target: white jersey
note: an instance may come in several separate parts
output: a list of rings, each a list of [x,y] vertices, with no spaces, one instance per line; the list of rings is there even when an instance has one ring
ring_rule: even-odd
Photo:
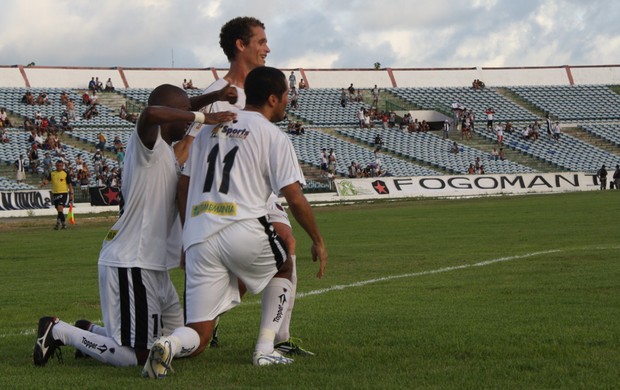
[[[297,182],[302,183],[303,177],[291,140],[279,128],[270,122],[261,114],[256,112],[240,111],[236,121],[207,127],[200,132],[193,143],[183,174],[190,177],[183,240],[185,248],[204,241],[225,227],[237,221],[262,217],[268,214],[267,201],[272,192],[278,194],[281,188]]]
[[[135,129],[128,141],[124,163],[122,193],[124,204],[121,216],[108,233],[103,243],[99,258],[99,264],[114,267],[135,267],[153,270],[164,271],[179,266],[181,251],[181,224],[175,201],[179,170],[172,147],[165,142],[159,133],[152,151],[144,146]]]

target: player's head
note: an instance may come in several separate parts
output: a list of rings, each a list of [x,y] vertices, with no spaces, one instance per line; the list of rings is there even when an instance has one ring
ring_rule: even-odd
[[[64,161],[62,159],[58,159],[55,164],[56,168],[56,170],[63,170],[64,168]]]
[[[266,58],[270,50],[267,45],[267,41],[264,24],[259,20],[253,17],[238,17],[229,21],[223,25],[220,34],[220,45],[228,59],[231,63],[235,61],[244,61],[252,68],[265,65]]]
[[[244,88],[246,96],[246,105],[257,107],[269,106],[273,115],[269,119],[273,122],[277,122],[286,118],[286,107],[288,103],[288,88],[286,79],[284,73],[276,68],[263,66],[253,69],[247,76],[244,84]]]
[[[169,84],[163,84],[154,89],[149,96],[148,101],[148,106],[164,106],[187,111],[191,109],[191,104],[187,93],[179,87]],[[187,127],[187,123],[178,122],[161,125],[162,130],[169,131],[172,137],[172,141],[180,140],[184,135]]]

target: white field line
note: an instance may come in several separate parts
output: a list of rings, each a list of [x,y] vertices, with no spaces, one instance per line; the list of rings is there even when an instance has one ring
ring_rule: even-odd
[[[298,292],[296,296],[296,300],[305,297],[324,294],[329,292],[343,290],[348,288],[361,287],[370,284],[404,278],[409,278],[448,272],[475,267],[481,267],[497,263],[516,260],[554,253],[564,252],[568,249],[556,249],[544,251],[534,252],[521,255],[510,256],[483,261],[472,264],[466,264],[449,267],[445,267],[433,270],[389,276],[361,281],[345,285],[336,285],[328,288],[304,292]],[[3,338],[17,336],[33,336],[35,333],[35,329],[27,329],[14,333],[0,333],[0,339]],[[599,250],[620,249],[620,247],[591,247],[587,248],[571,249],[574,250],[581,250],[585,249],[594,250]],[[260,300],[248,302],[241,304],[260,304]],[[101,323],[100,319],[94,323]]]

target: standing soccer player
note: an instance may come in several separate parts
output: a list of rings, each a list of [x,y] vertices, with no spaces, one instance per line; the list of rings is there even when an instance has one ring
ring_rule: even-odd
[[[74,201],[74,191],[71,182],[71,178],[64,168],[64,162],[61,158],[56,161],[56,170],[49,173],[41,185],[41,188],[51,182],[52,186],[52,196],[53,204],[57,212],[56,224],[53,229],[57,230],[61,227],[62,229],[66,229],[66,219],[64,213],[64,208]]]
[[[190,99],[184,90],[167,84],[155,88],[149,98],[148,105],[140,115],[135,130],[129,138],[124,166],[122,193],[124,204],[120,217],[105,237],[99,257],[99,287],[104,328],[81,319],[73,326],[54,317],[42,317],[39,321],[37,338],[33,354],[34,365],[44,366],[56,349],[63,345],[71,345],[84,354],[114,366],[130,366],[145,363],[154,339],[183,325],[183,314],[179,299],[168,272],[172,268],[178,267],[181,256],[181,225],[175,200],[179,170],[172,143],[182,139],[190,121],[217,123],[235,118],[236,114],[229,112],[206,115],[200,112],[190,112]],[[236,101],[234,90],[227,88],[212,94],[211,99],[225,98]]]
[[[253,358],[254,365],[288,364],[293,360],[283,356],[274,348],[274,341],[280,327],[292,293],[293,262],[288,258],[284,244],[267,219],[267,201],[273,192],[284,195],[294,216],[313,241],[311,249],[313,261],[320,260],[319,278],[323,276],[327,259],[325,243],[320,233],[311,208],[301,189],[302,176],[294,149],[288,137],[273,123],[283,119],[288,101],[288,90],[284,74],[275,68],[259,67],[249,73],[245,82],[246,108],[238,113],[236,121],[208,127],[199,134],[192,146],[190,156],[178,185],[179,206],[184,224],[183,241],[186,252],[186,327],[174,331],[171,336],[161,338],[155,342],[143,372],[150,377],[159,378],[166,376],[172,360],[187,348],[186,344],[191,329],[200,337],[200,345],[191,355],[201,353],[209,342],[217,317],[240,303],[239,279],[253,295],[262,291],[262,320]]]
[[[220,34],[220,45],[230,63],[230,68],[226,75],[213,83],[205,90],[205,94],[218,90],[229,84],[236,89],[238,98],[235,104],[222,100],[211,102],[205,102],[202,97],[195,97],[191,99],[193,109],[205,112],[238,111],[245,107],[246,101],[244,86],[247,74],[255,68],[265,65],[267,56],[270,52],[264,24],[258,19],[251,17],[237,17],[229,21],[222,26]],[[293,293],[284,317],[284,323],[276,336],[276,348],[282,353],[289,355],[297,355],[310,356],[315,354],[300,347],[299,339],[292,338],[290,332],[290,323],[294,305],[297,282],[296,266],[293,265]],[[278,201],[278,196],[272,195],[268,201],[268,218],[279,236],[285,243],[293,264],[296,264],[295,240],[287,213]],[[217,331],[217,323],[210,343],[213,348],[219,346]],[[201,124],[193,124],[190,133],[200,129]],[[305,186],[305,181],[302,177],[301,184]]]

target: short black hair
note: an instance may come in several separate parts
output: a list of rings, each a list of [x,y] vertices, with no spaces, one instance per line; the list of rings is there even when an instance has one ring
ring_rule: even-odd
[[[260,27],[265,29],[264,24],[256,18],[252,17],[238,17],[229,21],[222,26],[220,34],[220,45],[224,52],[230,62],[234,60],[236,52],[236,43],[237,39],[241,39],[243,43],[247,45],[253,35],[252,27]]]
[[[149,96],[148,101],[148,105],[151,106],[156,105],[167,106],[171,106],[171,100],[174,100],[179,97],[187,97],[187,93],[179,87],[169,84],[162,84],[157,87],[153,90]]]
[[[270,95],[274,95],[279,98],[288,90],[284,73],[278,69],[271,67],[262,66],[254,69],[247,75],[244,86],[246,97],[246,104],[260,107],[266,103]]]

